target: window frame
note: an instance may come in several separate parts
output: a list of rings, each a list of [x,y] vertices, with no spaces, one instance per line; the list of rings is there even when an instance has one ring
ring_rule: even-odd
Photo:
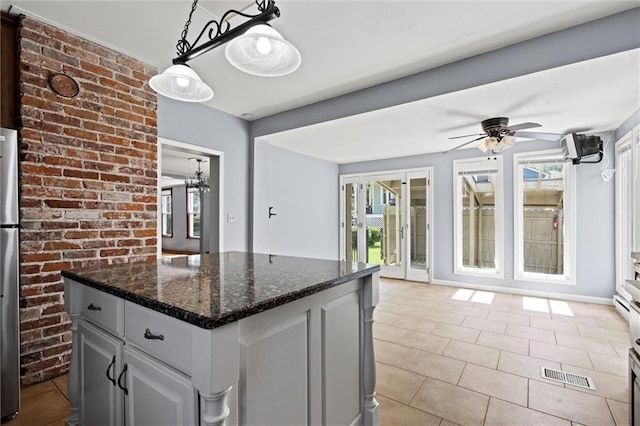
[[[514,280],[551,284],[576,285],[576,258],[575,254],[576,244],[576,172],[575,167],[569,162],[564,161],[562,149],[552,149],[554,150],[534,151],[514,154],[513,159],[514,183],[513,205],[514,221]],[[564,275],[549,274],[537,272],[524,272],[524,251],[523,247],[524,241],[523,236],[524,232],[523,209],[522,161],[528,158],[532,161],[540,160],[539,162],[559,160],[563,162],[563,184],[564,188],[563,199],[563,239],[564,249],[563,257]]]
[[[504,201],[503,156],[492,157],[463,159],[453,161],[453,179],[454,209],[453,213],[454,243],[454,257],[453,272],[457,275],[465,275],[479,277],[490,277],[504,279]],[[462,190],[458,177],[460,171],[478,172],[495,171],[496,173],[495,187],[494,240],[494,268],[479,268],[463,266],[463,257]]]
[[[201,193],[198,189],[194,188],[186,188],[186,217],[187,221],[186,236],[187,239],[200,239],[200,236],[192,235],[193,225],[195,215],[200,215],[200,211],[196,212],[191,212],[190,194],[194,193],[197,194],[200,199]],[[199,199],[199,202],[203,201]]]
[[[161,236],[164,238],[173,238],[173,189],[171,188],[161,189]],[[171,207],[169,212],[164,212],[164,200],[165,196],[170,196],[170,205]],[[171,233],[165,233],[165,216],[169,216],[168,222],[171,224]]]

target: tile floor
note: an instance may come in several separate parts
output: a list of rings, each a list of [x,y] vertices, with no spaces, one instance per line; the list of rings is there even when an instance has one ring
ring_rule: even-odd
[[[626,321],[611,306],[607,306],[413,283],[381,279],[381,301],[376,309],[374,330],[377,365],[377,390],[382,425],[483,425],[526,426],[628,425],[628,374],[627,370],[628,328]],[[66,393],[66,376],[23,389],[22,412],[8,426],[34,426],[63,425],[68,412]],[[595,381],[595,391],[558,383],[540,378],[540,366],[586,375]]]
[[[610,306],[565,301],[381,279],[380,302],[374,313],[374,331],[377,366],[377,391],[382,425],[545,425],[618,425],[628,425],[628,375],[627,358],[629,337],[627,321]],[[540,378],[541,366],[588,376],[595,381],[596,390],[588,390]]]
[[[21,409],[18,415],[14,419],[2,424],[8,426],[64,426],[64,422],[69,413],[69,406],[67,396],[67,375],[22,389],[21,400]]]

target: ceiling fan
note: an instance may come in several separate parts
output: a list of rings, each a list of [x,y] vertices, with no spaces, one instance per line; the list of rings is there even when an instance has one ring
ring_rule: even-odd
[[[483,120],[481,124],[484,133],[451,137],[450,139],[466,138],[476,136],[476,138],[443,152],[443,154],[460,148],[477,141],[482,140],[478,147],[481,151],[497,153],[509,148],[515,143],[517,137],[531,139],[537,139],[551,141],[556,141],[562,138],[563,134],[532,132],[521,131],[523,130],[541,127],[541,124],[531,122],[527,122],[509,126],[509,119],[506,117],[496,117]]]

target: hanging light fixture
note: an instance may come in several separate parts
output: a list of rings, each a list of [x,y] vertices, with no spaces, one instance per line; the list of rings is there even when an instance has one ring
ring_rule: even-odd
[[[231,41],[225,51],[225,55],[231,64],[237,68],[252,75],[273,77],[285,75],[294,71],[300,66],[301,56],[297,49],[287,41],[274,29],[267,25],[268,21],[280,16],[280,11],[275,5],[275,0],[255,0],[259,14],[251,15],[240,11],[232,10],[225,12],[219,22],[215,20],[208,21],[192,44],[186,40],[192,16],[197,7],[198,0],[193,0],[192,7],[176,47],[178,56],[172,60],[173,65],[164,72],[151,78],[150,85],[156,92],[173,99],[189,102],[202,102],[210,100],[214,93],[186,63],[204,53]],[[232,29],[229,20],[233,14],[248,19],[244,22]],[[206,32],[208,40],[200,42]]]
[[[210,186],[208,182],[208,178],[205,177],[204,173],[201,169],[201,164],[204,160],[198,158],[194,158],[198,163],[197,170],[194,174],[186,177],[185,180],[185,186],[189,189],[197,189],[201,192],[210,192]]]

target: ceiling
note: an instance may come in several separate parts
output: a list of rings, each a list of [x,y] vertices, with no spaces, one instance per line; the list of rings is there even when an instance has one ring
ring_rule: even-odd
[[[282,16],[270,23],[301,51],[302,65],[294,74],[275,78],[256,77],[238,71],[225,60],[223,48],[218,48],[188,62],[214,90],[216,96],[206,105],[233,115],[252,120],[351,92],[596,19],[640,6],[640,1],[507,1],[419,1],[385,1],[277,0]],[[479,120],[504,114],[511,118],[511,124],[532,120],[544,124],[540,131],[560,133],[573,129],[601,130],[615,128],[638,107],[638,51],[563,67],[360,115],[268,136],[269,141],[278,146],[339,163],[441,151],[456,145],[460,140],[448,141],[447,137],[480,132]],[[2,10],[25,13],[163,69],[169,66],[191,5],[191,0],[108,1],[98,0],[2,0]],[[192,41],[207,20],[219,18],[229,8],[241,9],[254,14],[257,10],[251,0],[233,1],[200,0],[192,21],[188,38]]]

